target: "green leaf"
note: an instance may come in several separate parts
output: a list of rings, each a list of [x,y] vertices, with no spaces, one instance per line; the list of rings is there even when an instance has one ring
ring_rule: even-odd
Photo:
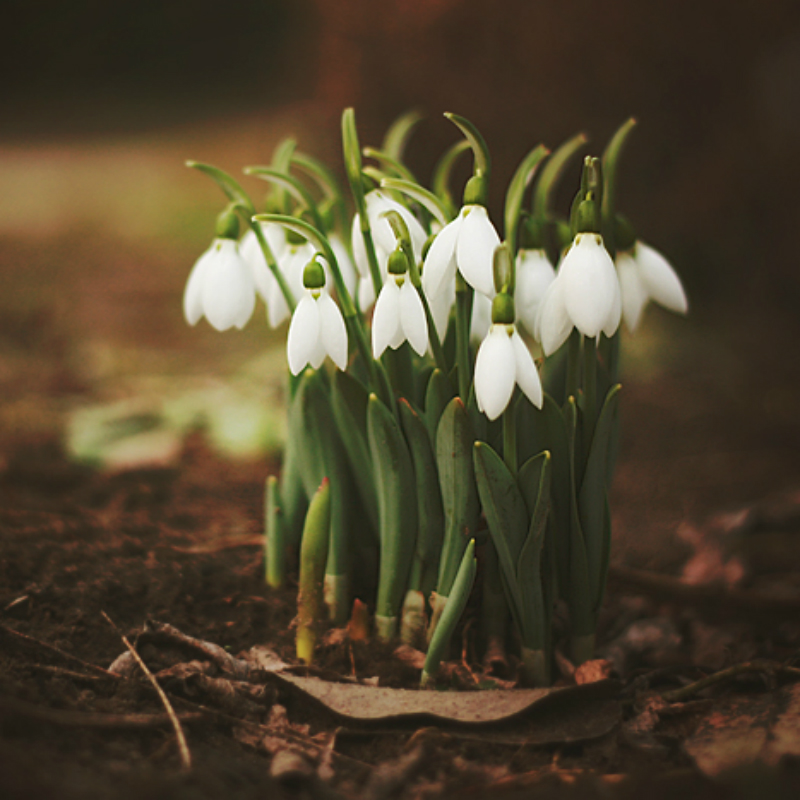
[[[238,182],[231,176],[222,170],[211,165],[190,160],[186,162],[186,166],[202,172],[212,178],[232,202],[242,205],[251,217],[255,213],[255,207],[247,194]]]
[[[369,397],[367,412],[367,425],[369,445],[374,469],[378,501],[380,538],[381,542],[378,591],[376,614],[387,619],[398,617],[407,585],[408,577],[416,545],[417,527],[416,505],[411,501],[415,492],[415,480],[411,458],[398,422],[389,409],[374,394]]]
[[[439,594],[449,596],[466,545],[476,530],[480,509],[473,464],[472,450],[475,439],[467,410],[460,398],[454,397],[446,407],[439,422],[436,438],[436,454],[445,520],[445,534],[437,588]]]
[[[447,376],[440,369],[434,369],[426,386],[424,418],[432,443],[436,442],[436,433],[443,411],[454,396],[451,383]]]
[[[306,187],[297,179],[291,175],[272,168],[259,166],[249,166],[244,169],[245,174],[256,177],[269,182],[287,191],[301,206],[309,211],[313,218],[314,226],[319,232],[325,228],[319,213],[314,199]]]
[[[603,403],[589,450],[586,466],[577,499],[589,567],[591,592],[596,599],[601,593],[601,586],[604,582],[603,567],[606,534],[611,532],[607,530],[605,517],[606,513],[607,493],[609,487],[608,462],[608,455],[618,407],[620,384],[610,390]]]
[[[515,480],[499,455],[486,442],[476,442],[473,450],[476,479],[481,503],[497,553],[512,614],[519,629],[523,630],[524,607],[518,581],[517,564],[528,534],[529,521],[524,499]]]
[[[536,170],[543,158],[549,154],[549,150],[543,145],[539,145],[528,153],[518,167],[510,183],[506,194],[505,207],[505,237],[513,256],[516,255],[517,228],[525,192],[532,180]]]
[[[336,370],[333,381],[333,389],[331,396],[334,415],[342,441],[348,456],[360,497],[368,516],[371,529],[378,532],[378,505],[368,441],[366,420],[367,412],[368,392],[361,382],[347,373]]]
[[[341,123],[345,169],[351,189],[357,212],[363,221],[366,215],[366,207],[364,197],[364,189],[362,181],[362,172],[361,149],[359,143],[355,119],[355,113],[353,108],[347,108],[343,113]]]
[[[269,475],[266,481],[265,490],[265,575],[267,584],[273,588],[280,588],[285,583],[286,575],[286,546],[281,525],[282,521],[281,504],[278,481],[275,475]]]
[[[534,218],[544,220],[549,219],[551,200],[558,183],[570,159],[589,141],[585,134],[579,133],[560,145],[552,154],[542,170],[534,192],[532,204],[532,214]]]
[[[619,127],[607,145],[602,155],[602,167],[604,176],[605,188],[602,204],[602,213],[604,225],[604,240],[607,236],[606,228],[613,231],[613,224],[616,211],[616,192],[619,160],[629,136],[636,124],[636,119],[631,117]]]
[[[475,173],[485,176],[488,179],[491,167],[491,159],[487,144],[475,125],[467,119],[461,116],[451,113],[445,113],[444,116],[456,125],[461,130],[473,151],[475,162]]]
[[[466,606],[474,583],[477,567],[474,554],[475,546],[475,540],[471,539],[465,549],[454,583],[443,612],[440,617],[429,646],[421,679],[421,685],[426,685],[435,675],[449,643]]]
[[[453,169],[459,157],[470,149],[469,141],[462,139],[450,146],[437,163],[434,169],[431,185],[435,194],[442,202],[447,212],[448,219],[454,218],[457,210],[452,194],[449,188],[449,180]]]
[[[449,222],[449,216],[447,207],[437,196],[417,183],[412,181],[392,178],[383,178],[380,183],[381,187],[391,191],[396,191],[406,195],[417,202],[429,211],[434,218],[443,226]]]
[[[416,553],[423,563],[437,568],[444,535],[444,516],[436,462],[429,434],[422,419],[406,399],[401,399],[398,403],[402,425],[409,448],[414,468],[418,513],[418,532]]]

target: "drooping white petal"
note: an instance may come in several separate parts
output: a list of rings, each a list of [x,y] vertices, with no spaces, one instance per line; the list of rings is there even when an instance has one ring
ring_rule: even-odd
[[[643,311],[648,300],[648,293],[640,277],[638,268],[632,255],[628,252],[621,252],[617,254],[616,264],[621,291],[622,313],[628,330],[632,332],[637,328]]]
[[[394,278],[390,277],[385,283],[376,301],[372,321],[372,345],[374,358],[379,358],[387,346],[397,349],[403,340],[403,333],[400,321],[400,290]]]
[[[296,306],[289,329],[287,341],[287,357],[290,370],[293,375],[297,375],[308,364],[313,362],[319,356],[320,334],[320,315],[317,301],[307,292]],[[323,348],[322,353],[323,360],[325,352]]]
[[[494,251],[500,243],[499,237],[489,218],[487,209],[481,205],[465,206],[460,214],[463,220],[459,233],[456,248],[456,261],[459,270],[467,282],[476,290],[489,297],[494,297],[495,293],[493,274],[493,261]]]
[[[473,296],[473,300],[472,313],[470,325],[470,341],[474,343],[481,343],[488,333],[492,324],[491,318],[492,300],[480,292],[476,292]]]
[[[351,296],[355,293],[357,280],[358,276],[352,260],[340,236],[333,232],[329,237],[329,242],[336,258],[344,282],[347,289]]]
[[[540,378],[531,354],[518,332],[515,330],[510,337],[516,364],[516,383],[534,406],[541,409],[543,402],[543,392]]]
[[[240,241],[239,250],[242,257],[251,269],[257,292],[266,303],[270,289],[275,280],[268,266],[259,242],[253,230],[249,227]],[[269,247],[277,263],[280,263],[280,259],[286,244],[285,229],[280,225],[273,223],[260,223],[262,231]]]
[[[681,281],[665,257],[654,249],[641,242],[637,242],[635,255],[640,277],[650,297],[657,303],[668,309],[681,314],[686,314],[688,310],[688,302]]]
[[[329,356],[340,370],[345,370],[347,363],[348,346],[346,326],[340,310],[337,305],[327,292],[323,291],[317,300],[320,322],[320,342]]]
[[[238,252],[237,242],[230,239],[220,239],[215,242],[213,259],[210,259],[205,268],[202,297],[204,315],[212,326],[218,330],[223,331],[233,326],[241,328],[246,324],[253,312],[255,304],[255,287],[251,271]]]
[[[281,290],[277,282],[276,280],[270,285],[267,300],[267,314],[269,323],[272,328],[276,328],[280,325],[289,317],[290,313],[289,307]]]
[[[423,285],[428,298],[436,297],[443,287],[445,281],[451,280],[455,273],[456,264],[455,259],[455,250],[460,228],[463,220],[460,215],[443,228],[433,241],[426,256],[422,272]]]
[[[446,335],[450,317],[450,312],[455,302],[455,283],[452,281],[433,297],[431,297],[426,294],[436,330],[440,341],[444,340]]]
[[[351,230],[351,245],[353,253],[355,267],[361,277],[365,277],[369,276],[369,265],[362,233],[360,226],[360,217],[357,212],[353,219]]]
[[[205,272],[208,261],[214,257],[214,242],[197,260],[188,276],[183,298],[183,308],[185,319],[193,327],[203,315],[203,307],[202,300]]]
[[[570,318],[579,331],[587,337],[594,338],[607,326],[613,309],[618,291],[618,280],[614,264],[602,243],[602,237],[596,234],[585,233],[576,235],[575,242],[564,258],[559,270],[559,279],[563,285],[564,302]]]
[[[516,286],[514,297],[517,318],[531,334],[535,334],[536,321],[541,303],[547,289],[555,278],[555,270],[543,250],[519,250],[516,267]]]
[[[491,420],[496,419],[506,408],[511,398],[516,380],[516,361],[513,347],[506,325],[493,325],[489,333],[480,346],[475,363],[474,384],[478,408]]]
[[[394,210],[403,218],[410,235],[415,256],[419,257],[426,238],[424,230],[419,222],[406,207],[377,190],[373,190],[366,195],[367,212],[375,243],[387,253],[391,252],[396,248],[397,244],[391,225],[383,215],[390,210]]]
[[[615,283],[615,291],[612,304],[605,322],[602,327],[603,332],[609,339],[616,333],[620,325],[622,314],[622,308],[621,291],[618,278]]]
[[[376,298],[372,281],[369,277],[359,277],[357,292],[359,310],[366,311],[374,304]]]
[[[407,278],[400,289],[400,318],[404,335],[411,346],[420,356],[424,355],[428,346],[428,326],[421,300],[416,290]]]
[[[560,348],[568,338],[574,326],[568,314],[564,301],[563,284],[558,275],[548,288],[542,301],[536,323],[536,337],[540,341],[545,355],[550,355]]]

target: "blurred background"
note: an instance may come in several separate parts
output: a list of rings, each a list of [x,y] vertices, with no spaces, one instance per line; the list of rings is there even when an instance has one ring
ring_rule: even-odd
[[[188,270],[210,239],[223,196],[208,179],[182,166],[187,158],[213,163],[237,175],[246,164],[266,163],[280,138],[293,134],[303,149],[339,165],[341,109],[355,106],[362,143],[378,145],[388,124],[402,112],[415,107],[427,115],[406,150],[410,167],[425,181],[437,157],[459,134],[441,113],[450,110],[470,118],[483,133],[494,155],[492,210],[498,220],[507,180],[524,154],[539,141],[553,147],[581,129],[591,137],[589,152],[598,154],[613,131],[632,114],[640,121],[627,149],[618,201],[644,239],[667,255],[684,279],[692,309],[687,321],[652,309],[627,349],[626,426],[618,488],[627,515],[619,527],[634,559],[643,525],[674,531],[677,521],[798,485],[800,375],[795,352],[800,284],[796,239],[800,220],[800,5],[789,0],[605,2],[582,0],[297,0],[235,0],[223,5],[205,0],[137,0],[27,3],[11,0],[4,12],[6,39],[0,53],[3,98],[0,128],[0,373],[2,441],[7,453],[51,437],[54,426],[94,425],[75,419],[76,409],[153,410],[190,419],[197,408],[270,399],[273,417],[253,416],[251,427],[229,434],[243,446],[255,429],[266,442],[280,441],[281,341],[257,318],[241,333],[186,328],[179,305]],[[178,444],[162,436],[163,459],[174,459]],[[161,401],[178,387],[179,401],[166,413]],[[578,172],[564,183],[565,210]]]

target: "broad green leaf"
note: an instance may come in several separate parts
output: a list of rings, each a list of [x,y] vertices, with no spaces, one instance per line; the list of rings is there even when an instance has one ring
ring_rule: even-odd
[[[416,546],[417,524],[416,505],[408,501],[415,494],[415,480],[411,458],[398,422],[389,409],[374,394],[369,397],[367,412],[367,425],[369,446],[374,468],[378,502],[381,550],[380,555],[379,582],[376,613],[385,618],[397,617],[406,591],[409,572]]]
[[[416,110],[411,110],[396,118],[385,134],[382,144],[382,150],[391,157],[398,160],[402,159],[407,142],[414,130],[424,117],[422,113]]]
[[[474,471],[472,450],[475,439],[467,411],[461,399],[456,396],[446,407],[439,422],[436,439],[436,454],[445,520],[445,534],[437,590],[441,595],[448,596],[467,543],[476,530],[480,509]]]
[[[212,178],[232,202],[242,205],[251,216],[255,213],[255,208],[250,198],[238,182],[231,176],[222,170],[211,165],[190,160],[186,162],[186,166],[202,172]]]
[[[539,145],[528,153],[518,167],[510,183],[506,194],[505,205],[505,236],[510,248],[512,257],[516,255],[517,229],[525,192],[532,180],[536,170],[543,158],[550,153],[544,145]]]
[[[427,384],[424,407],[424,414],[426,426],[433,444],[436,440],[436,433],[443,411],[454,396],[451,383],[441,370],[436,369],[432,373]]]

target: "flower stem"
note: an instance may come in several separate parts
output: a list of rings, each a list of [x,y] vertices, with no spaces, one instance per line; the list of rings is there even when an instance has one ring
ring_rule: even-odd
[[[583,370],[584,418],[585,431],[584,440],[587,452],[591,446],[597,419],[597,343],[595,338],[583,337]]]
[[[291,313],[293,313],[296,306],[296,301],[285,277],[279,267],[265,236],[261,226],[258,222],[254,222],[248,214],[246,218],[256,237],[267,265],[269,269],[276,281]]]

